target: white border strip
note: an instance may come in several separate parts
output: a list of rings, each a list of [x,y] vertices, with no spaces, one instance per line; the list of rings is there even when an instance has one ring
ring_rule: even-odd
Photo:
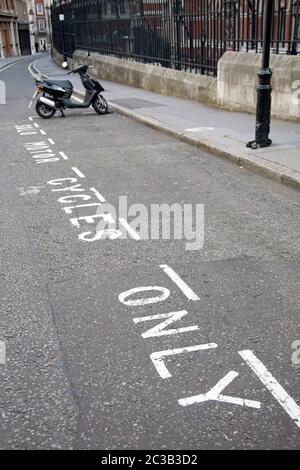
[[[76,167],[72,167],[72,170],[81,178],[85,178],[85,175]]]
[[[292,419],[295,423],[298,428],[300,428],[300,408],[292,398],[288,394],[285,390],[277,381],[267,369],[264,365],[255,355],[251,350],[242,350],[244,351],[239,351],[239,355],[245,360],[247,364],[253,371],[264,385]]]
[[[141,238],[136,231],[132,229],[132,228],[124,218],[119,218],[120,223],[121,223],[127,232],[131,235],[134,240],[139,241],[141,240]]]
[[[65,160],[68,160],[68,158],[63,151],[60,151],[59,153],[61,157]]]
[[[96,190],[97,189],[93,187],[89,189],[93,192],[100,202],[106,202],[106,199]]]
[[[165,273],[179,288],[189,300],[196,301],[200,300],[199,296],[186,284],[172,268],[167,265],[160,265],[160,269],[161,267]]]

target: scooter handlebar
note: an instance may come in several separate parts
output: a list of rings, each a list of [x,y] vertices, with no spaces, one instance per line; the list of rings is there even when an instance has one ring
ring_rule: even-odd
[[[73,69],[66,74],[69,75],[73,73],[76,73],[81,72],[86,73],[86,72],[88,68],[92,68],[92,66],[86,65],[79,65],[79,66]]]

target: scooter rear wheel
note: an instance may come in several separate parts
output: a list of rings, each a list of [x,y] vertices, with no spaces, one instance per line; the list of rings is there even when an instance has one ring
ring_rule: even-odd
[[[56,109],[49,106],[41,102],[37,101],[36,106],[35,108],[37,113],[40,117],[44,119],[48,119],[54,116],[56,112]]]
[[[108,105],[104,97],[99,93],[96,98],[92,105],[97,114],[103,115],[108,113]]]

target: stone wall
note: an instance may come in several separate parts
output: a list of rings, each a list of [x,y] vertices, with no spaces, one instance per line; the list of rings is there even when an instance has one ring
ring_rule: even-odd
[[[218,64],[217,97],[218,106],[223,106],[228,109],[249,112],[255,112],[256,106],[256,94],[257,72],[260,68],[261,58],[260,54],[241,52],[226,52],[220,60]],[[272,116],[278,118],[292,120],[300,120],[300,57],[288,55],[275,55],[271,55],[270,67],[272,71]]]
[[[142,88],[148,90],[182,98],[199,101],[226,109],[254,113],[256,108],[256,93],[257,73],[260,67],[261,54],[238,52],[226,52],[220,60],[218,66],[218,74],[217,78],[164,68],[149,64],[144,64],[129,60],[92,53],[88,56],[86,52],[78,50],[74,52],[73,60],[68,59],[70,67],[82,63],[87,63],[93,66],[91,70],[91,75],[101,79]],[[300,120],[300,56],[271,55],[271,66],[273,74],[272,81],[272,116],[288,120]],[[56,62],[62,64],[63,57],[54,50],[53,57]]]
[[[93,66],[93,74],[103,79],[142,88],[151,91],[158,92],[169,95],[206,102],[213,101],[213,97],[216,96],[217,83],[215,78],[178,71],[149,64],[144,64],[126,59],[121,59],[109,56],[92,53],[87,57],[86,52],[76,51],[73,56],[75,63],[87,62]]]

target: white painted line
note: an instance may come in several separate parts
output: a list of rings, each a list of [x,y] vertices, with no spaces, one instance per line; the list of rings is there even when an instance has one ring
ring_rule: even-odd
[[[30,109],[32,105],[33,101],[32,103],[32,99],[29,103],[28,109]]]
[[[130,306],[138,306],[151,304],[163,301],[167,299],[170,295],[169,289],[159,286],[148,286],[144,287],[139,287],[131,289],[127,291],[122,292],[119,296],[119,301],[125,305]],[[153,297],[148,297],[140,299],[126,300],[130,296],[140,292],[148,292],[151,291],[156,291],[160,292],[160,295]]]
[[[0,69],[0,73],[6,70],[11,67],[15,66],[16,65],[20,62],[26,59],[24,58],[25,59],[21,59],[14,62],[5,66]]]
[[[285,390],[277,381],[267,369],[264,365],[255,355],[251,350],[242,350],[244,351],[239,351],[239,355],[245,360],[247,364],[253,371],[264,385],[292,419],[295,423],[298,428],[300,428],[300,408],[292,398]]]
[[[37,74],[33,72],[32,68],[33,62],[29,64],[28,69],[29,73],[36,79],[40,79],[39,75],[37,75]]]
[[[53,139],[49,138],[48,139],[48,140],[51,145],[55,145],[55,143]]]
[[[81,178],[85,178],[85,175],[76,167],[72,167],[72,170]]]
[[[164,358],[169,356],[181,354],[187,352],[191,352],[216,348],[218,347],[216,343],[208,343],[199,345],[186,347],[155,352],[150,355],[150,357],[156,369],[159,374],[163,379],[172,377],[171,373],[168,370],[166,366],[163,361]]]
[[[89,207],[96,206],[98,207],[102,205],[98,203],[92,203],[90,204],[83,204],[74,206],[62,207],[62,208],[66,213],[67,214],[72,214],[72,211],[76,209],[76,208]]]
[[[37,128],[41,127],[38,125],[40,124],[35,123],[32,125],[35,126]]]
[[[0,340],[0,363],[1,365],[5,365],[6,363],[6,345],[4,341],[2,340]]]
[[[149,329],[147,332],[142,333],[142,337],[146,339],[147,338],[156,337],[165,335],[180,334],[180,333],[194,331],[200,328],[196,325],[185,327],[169,329],[166,329],[166,327],[177,321],[181,319],[189,313],[185,310],[167,313],[151,315],[142,317],[133,318],[133,321],[135,324],[147,321],[166,319],[166,320]]]
[[[33,118],[32,117],[28,117],[29,120],[32,121],[33,121]]]
[[[46,135],[46,132],[44,130],[40,130],[40,132],[42,135]]]
[[[213,127],[197,127],[193,128],[185,129],[186,132],[194,132],[211,131],[216,129]]]
[[[199,296],[182,280],[174,270],[167,265],[160,265],[160,266],[163,270],[170,278],[179,288],[189,300],[196,301],[200,300]]]
[[[94,192],[95,196],[97,197],[100,202],[106,202],[106,199],[94,188],[90,188],[91,191]]]
[[[184,398],[177,401],[182,406],[187,406],[199,403],[203,403],[209,401],[215,401],[228,403],[241,406],[244,406],[257,409],[261,409],[261,403],[257,401],[245,399],[240,398],[221,394],[221,393],[239,374],[234,371],[230,371],[226,376],[222,378],[219,382],[206,393]]]
[[[119,218],[120,223],[122,224],[125,229],[132,237],[134,239],[140,242],[141,238],[135,230],[133,229],[132,228],[124,218]]]
[[[95,219],[100,218],[104,218],[102,219],[109,223],[113,223],[115,222],[111,214],[106,214],[100,213],[102,214],[96,214],[89,216],[83,216],[75,218],[70,218],[70,223],[78,228],[80,227],[80,220],[84,220],[85,222],[93,224],[94,222],[95,224]],[[100,206],[99,204],[98,207]]]
[[[40,75],[35,73],[36,72],[33,72],[32,68],[33,64],[34,64],[40,61],[43,58],[40,58],[33,61],[33,62],[28,65],[28,70],[32,76],[36,79],[41,79],[41,76]],[[47,78],[49,78],[45,76],[45,75],[43,76]]]
[[[64,152],[60,151],[59,153],[64,160],[68,160],[68,158],[65,154]]]

